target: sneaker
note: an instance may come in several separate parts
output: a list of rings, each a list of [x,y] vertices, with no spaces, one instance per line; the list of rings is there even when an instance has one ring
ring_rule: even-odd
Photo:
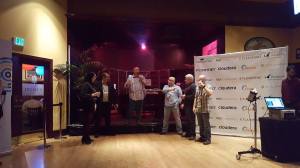
[[[207,141],[203,142],[204,145],[208,145],[212,143],[211,142],[210,140],[205,140]]]

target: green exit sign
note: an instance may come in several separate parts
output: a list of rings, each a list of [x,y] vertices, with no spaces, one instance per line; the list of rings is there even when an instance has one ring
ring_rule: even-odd
[[[25,43],[25,39],[20,37],[15,37],[13,41],[14,43],[14,45],[24,47]]]

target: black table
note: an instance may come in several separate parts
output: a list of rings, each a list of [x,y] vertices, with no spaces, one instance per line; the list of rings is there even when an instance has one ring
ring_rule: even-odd
[[[259,119],[260,124],[261,144],[261,148],[263,156],[267,157],[274,160],[281,162],[295,162],[300,161],[300,119],[294,120],[280,120],[272,119],[268,117],[263,117]]]

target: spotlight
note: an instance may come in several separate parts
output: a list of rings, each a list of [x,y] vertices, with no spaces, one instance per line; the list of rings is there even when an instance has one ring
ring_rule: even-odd
[[[146,44],[145,43],[141,43],[141,48],[142,50],[146,50]]]

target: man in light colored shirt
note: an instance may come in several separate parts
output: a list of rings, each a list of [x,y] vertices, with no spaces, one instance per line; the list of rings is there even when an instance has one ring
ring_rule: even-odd
[[[128,89],[129,93],[129,110],[127,115],[128,119],[128,124],[130,123],[131,115],[130,115],[134,110],[136,113],[136,123],[139,124],[141,119],[141,114],[143,106],[143,101],[146,95],[145,88],[146,83],[145,78],[144,76],[140,74],[140,68],[138,67],[134,67],[133,70],[133,75],[130,75],[125,83],[124,87]]]
[[[178,134],[182,134],[182,126],[180,116],[179,105],[181,101],[182,91],[180,87],[176,85],[175,84],[175,77],[169,77],[168,81],[168,85],[165,85],[163,88],[163,92],[165,95],[165,99],[164,116],[162,132],[161,133],[162,135],[167,133],[168,132],[169,120],[170,114],[173,113],[174,118],[176,122],[176,129]]]
[[[206,79],[206,75],[199,75],[197,82],[197,86],[193,107],[193,112],[195,113],[197,121],[196,123],[196,127],[199,126],[199,132],[200,136],[198,140],[197,138],[196,141],[204,142],[202,143],[205,145],[207,145],[211,143],[211,129],[209,119],[208,99],[213,93],[214,92],[210,89],[211,87],[210,85],[205,83]],[[198,132],[195,133],[198,134]]]

